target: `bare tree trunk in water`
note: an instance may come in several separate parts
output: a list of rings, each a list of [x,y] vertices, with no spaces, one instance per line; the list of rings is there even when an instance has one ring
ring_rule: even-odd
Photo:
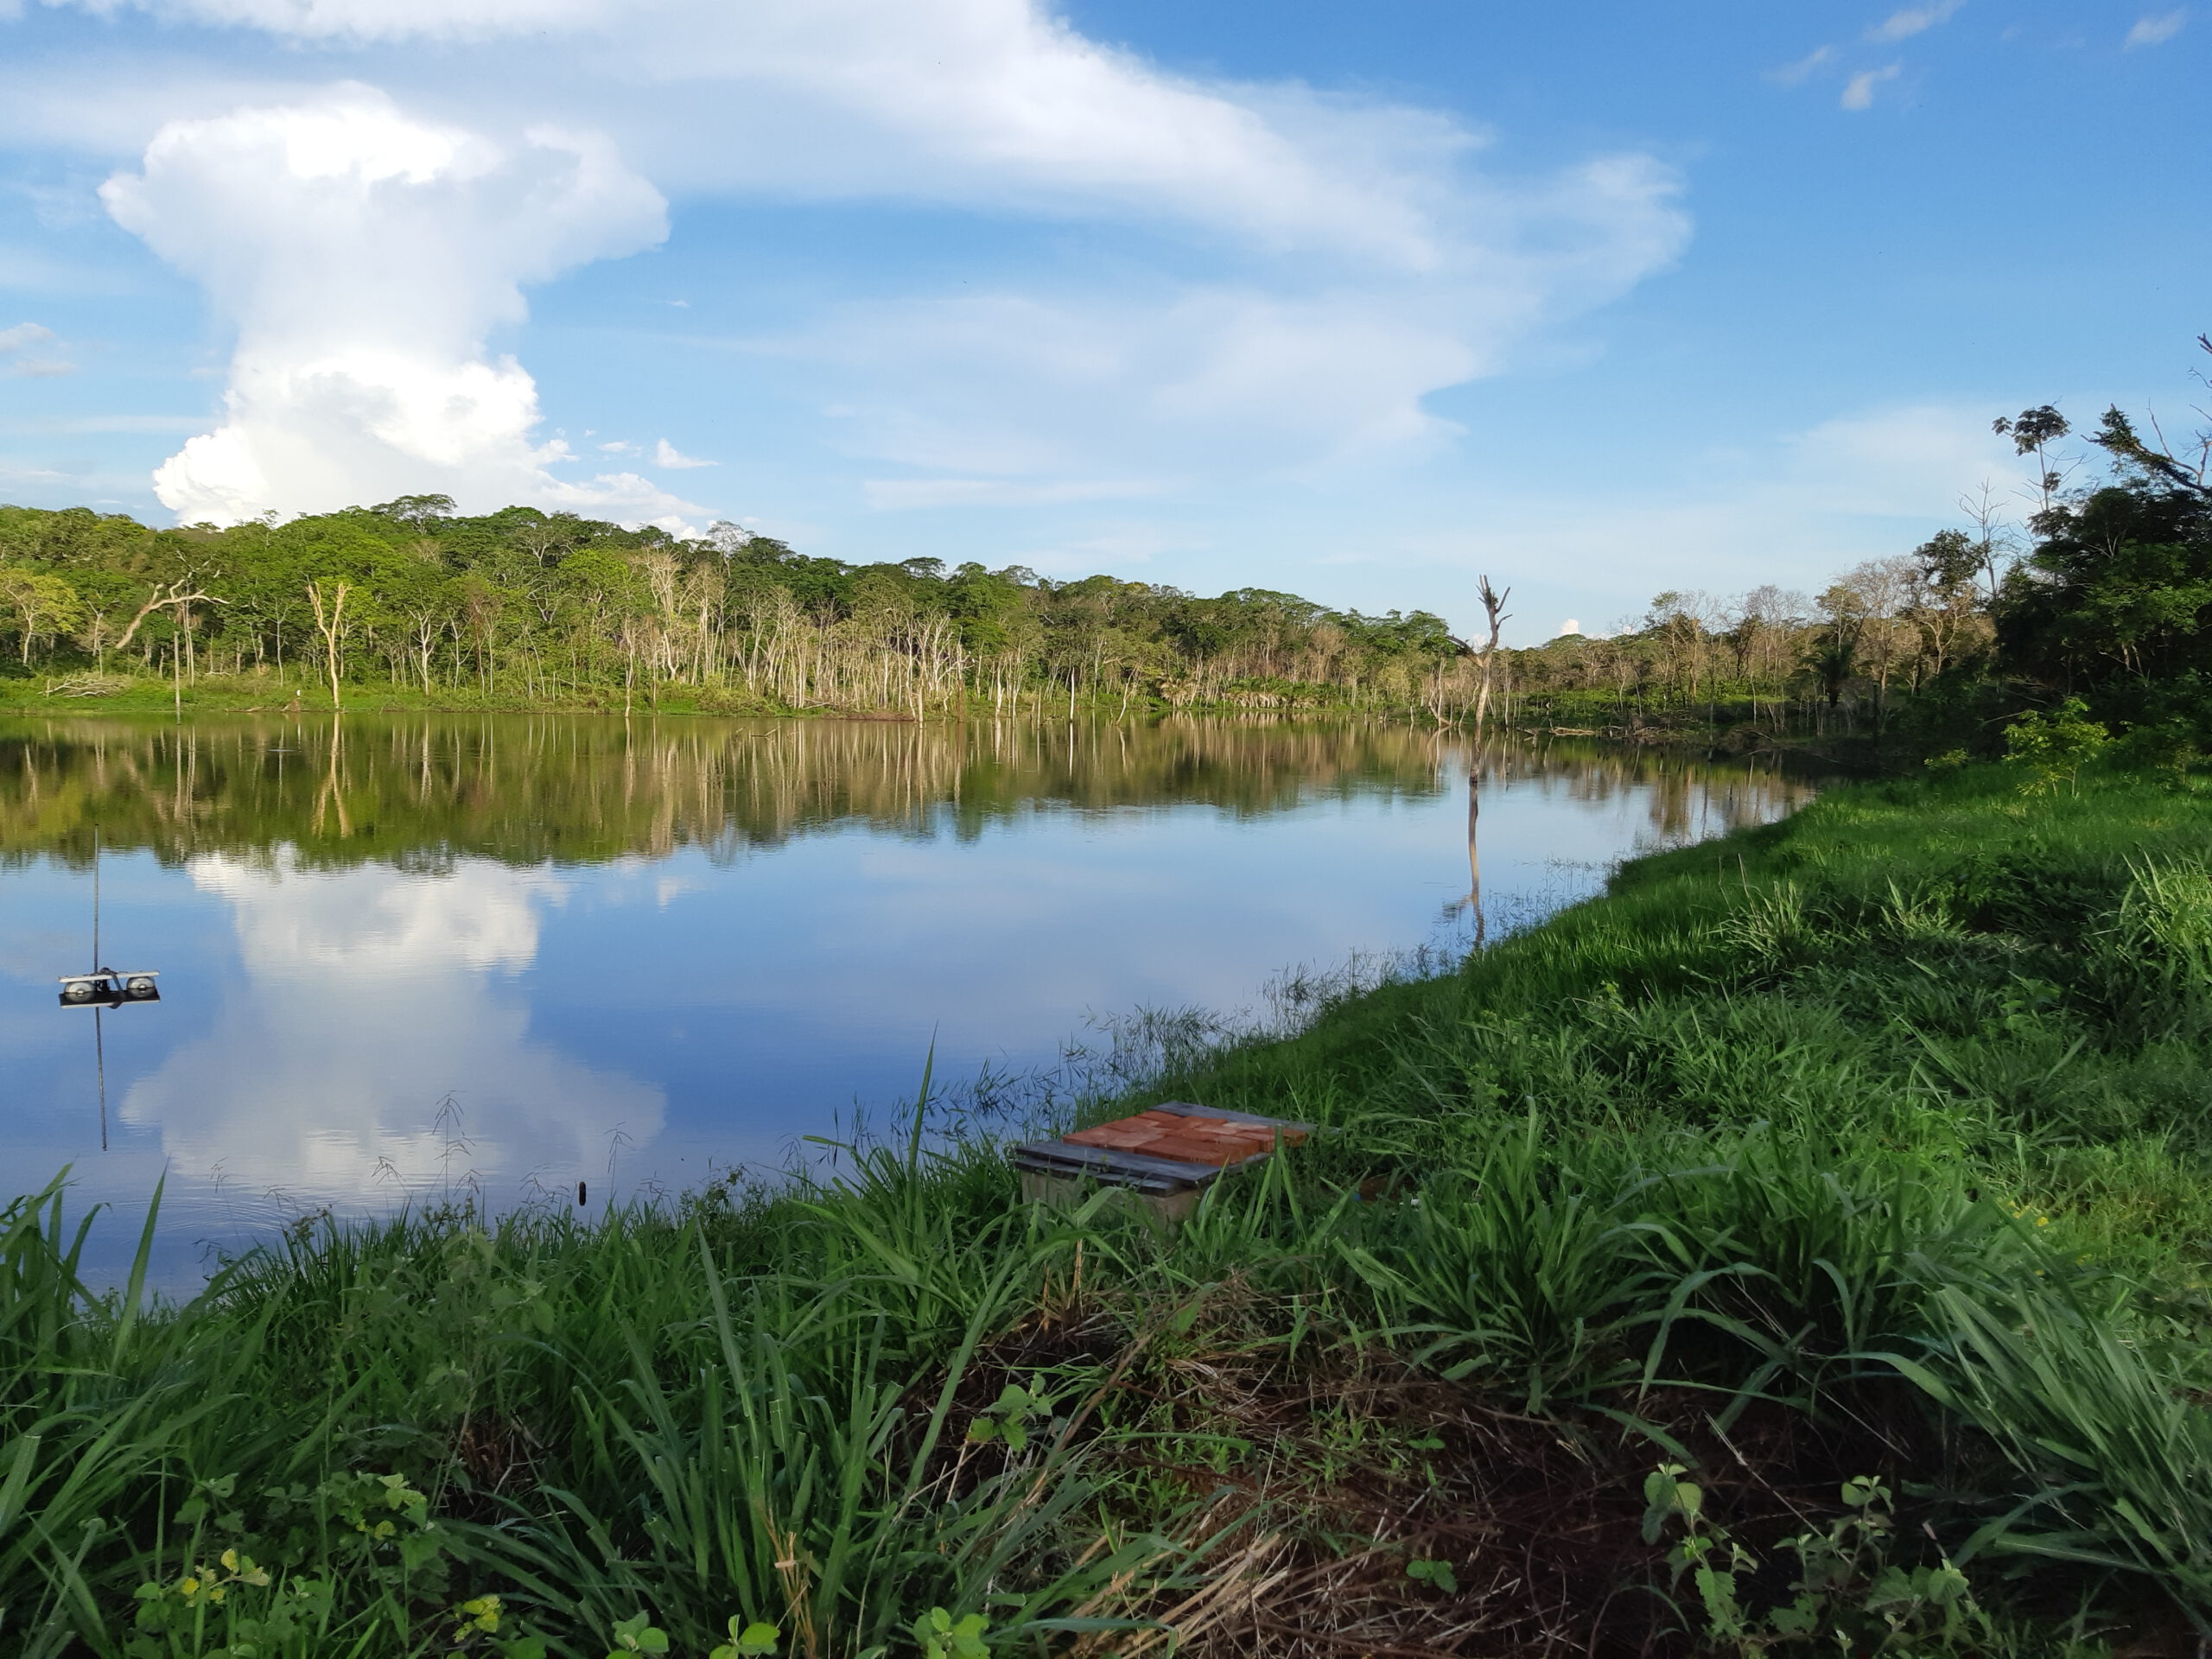
[[[1478,749],[1481,743],[1492,694],[1494,662],[1499,645],[1503,621],[1510,617],[1502,608],[1510,592],[1510,587],[1502,592],[1496,589],[1486,574],[1478,577],[1478,595],[1487,617],[1488,638],[1480,655],[1479,679],[1474,728]]]
[[[1511,589],[1497,590],[1486,574],[1478,576],[1478,594],[1485,613],[1487,637],[1480,655],[1479,681],[1475,715],[1475,752],[1469,762],[1467,840],[1470,872],[1469,903],[1475,920],[1475,944],[1479,950],[1486,941],[1486,919],[1481,901],[1478,836],[1479,805],[1479,783],[1488,712],[1493,692],[1495,660],[1500,644],[1503,623],[1510,615],[1503,610]]]
[[[1485,943],[1486,922],[1481,898],[1478,834],[1479,807],[1479,776],[1480,750],[1471,762],[1468,782],[1467,849],[1470,874],[1469,902],[1475,921],[1474,944],[1479,950]]]

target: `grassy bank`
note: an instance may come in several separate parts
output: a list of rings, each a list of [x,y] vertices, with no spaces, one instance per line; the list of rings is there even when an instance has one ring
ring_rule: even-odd
[[[328,683],[303,675],[203,674],[189,682],[173,681],[157,675],[122,673],[0,677],[0,710],[17,714],[146,715],[155,714],[292,713],[327,717],[334,707]],[[487,690],[469,684],[438,687],[433,691],[397,682],[345,682],[339,705],[346,713],[462,712],[622,713],[696,713],[733,715],[835,714],[846,711],[821,708],[802,709],[733,686],[608,687]]]
[[[936,697],[922,709],[863,695],[843,699],[792,702],[738,683],[560,685],[488,690],[464,683],[432,689],[391,681],[366,680],[343,683],[338,707],[346,713],[443,712],[563,713],[802,717],[931,721],[1014,718],[1007,702],[974,690]],[[0,713],[67,715],[272,713],[329,716],[334,706],[327,683],[301,676],[202,674],[189,682],[118,673],[45,677],[10,674],[0,666]],[[1418,719],[1429,725],[1466,721],[1464,709],[1441,710],[1412,694],[1363,701],[1327,684],[1253,679],[1203,694],[1177,683],[1172,695],[1132,683],[1113,692],[1086,687],[1071,701],[1065,693],[1025,696],[1018,717],[1034,724],[1076,717],[1085,722],[1143,720],[1173,714],[1325,717],[1364,721]]]
[[[2206,1262],[2212,1235],[2212,804],[2179,784],[2115,772],[2026,795],[2015,772],[1995,766],[1834,791],[1788,823],[1630,865],[1611,892],[1435,979],[1392,986],[1332,1007],[1301,1037],[1210,1054],[1114,1110],[1167,1096],[1314,1120],[1329,1131],[1265,1174],[1226,1185],[1172,1239],[1103,1195],[1077,1211],[1026,1211],[992,1147],[877,1149],[830,1189],[705,1192],[670,1210],[604,1217],[422,1216],[373,1230],[300,1230],[174,1309],[83,1290],[60,1194],[19,1202],[0,1236],[0,1648],[13,1653],[175,1656],[784,1654],[1679,1652],[2181,1650],[2212,1613],[2212,1414]]]

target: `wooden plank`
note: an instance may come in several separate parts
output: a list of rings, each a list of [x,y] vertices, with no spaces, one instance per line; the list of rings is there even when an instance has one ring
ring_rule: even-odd
[[[1017,1173],[1026,1179],[1043,1180],[1077,1187],[1087,1183],[1130,1193],[1147,1199],[1162,1199],[1182,1194],[1199,1192],[1204,1189],[1156,1178],[1112,1174],[1100,1170],[1020,1166]]]
[[[1047,1160],[1017,1158],[1012,1160],[1016,1172],[1025,1178],[1073,1183],[1092,1181],[1148,1196],[1157,1197],[1201,1190],[1189,1183],[1160,1177],[1090,1166],[1059,1164]]]
[[[1186,1117],[1205,1118],[1289,1130],[1313,1131],[1311,1124],[1221,1109],[1204,1107],[1187,1103],[1172,1102],[1157,1104],[1147,1109]]]
[[[1062,1166],[1107,1167],[1190,1182],[1211,1179],[1217,1172],[1215,1166],[1161,1158],[1139,1153],[1074,1145],[1062,1141],[1028,1143],[1016,1148],[1015,1152]]]
[[[1254,1125],[1231,1124],[1215,1120],[1189,1119],[1165,1114],[1103,1126],[1063,1137],[1070,1144],[1217,1168],[1276,1151],[1276,1132]],[[1294,1145],[1306,1137],[1294,1132],[1283,1135],[1286,1141]]]
[[[1217,1166],[1164,1159],[1137,1153],[1084,1146],[1058,1141],[1022,1143],[1013,1149],[1014,1156],[1030,1158],[1060,1167],[1077,1169],[1107,1169],[1197,1184],[1212,1179],[1219,1172]]]
[[[1252,1167],[1265,1161],[1272,1154],[1265,1151],[1225,1165],[1193,1165],[1142,1154],[1081,1147],[1068,1148],[1056,1141],[1015,1148],[1014,1160],[1018,1167],[1064,1175],[1087,1175],[1109,1183],[1147,1185],[1164,1181],[1180,1186],[1205,1185],[1221,1175]],[[1078,1159],[1065,1156],[1067,1152],[1096,1153],[1096,1156]]]

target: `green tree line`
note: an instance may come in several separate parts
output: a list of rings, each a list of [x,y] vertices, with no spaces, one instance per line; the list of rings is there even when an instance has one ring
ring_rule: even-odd
[[[408,689],[431,701],[601,705],[674,701],[681,707],[929,713],[980,704],[1014,715],[1077,699],[1116,706],[1429,707],[1440,715],[1465,707],[1476,683],[1470,652],[1433,613],[1334,611],[1291,594],[1247,588],[1213,598],[1104,575],[1057,582],[1018,566],[995,570],[925,558],[861,565],[806,554],[724,523],[700,540],[518,507],[468,518],[433,495],[273,524],[154,530],[125,516],[0,506],[0,640],[10,671],[50,695],[111,696],[134,677],[257,683],[343,703],[347,690]]]

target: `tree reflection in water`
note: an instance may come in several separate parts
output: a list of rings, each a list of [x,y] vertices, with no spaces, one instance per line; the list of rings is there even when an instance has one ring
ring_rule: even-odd
[[[522,865],[662,856],[685,847],[733,860],[825,827],[850,824],[972,840],[990,824],[1046,807],[1106,811],[1198,803],[1251,819],[1332,798],[1440,797],[1470,757],[1467,740],[1453,733],[1377,725],[1306,725],[1192,718],[1137,724],[601,719],[583,716],[353,715],[205,721],[183,726],[57,718],[0,727],[0,861],[46,855],[89,861],[95,824],[113,849],[149,849],[167,864],[212,851],[252,857],[285,846],[308,868],[385,859],[414,869],[475,855]],[[1478,790],[1532,780],[1578,803],[1604,804],[1630,790],[1649,791],[1652,836],[1669,842],[1768,818],[1808,789],[1768,764],[1713,764],[1673,753],[1559,739],[1530,745],[1492,738],[1468,774]]]
[[[1436,962],[1587,889],[1621,854],[1774,817],[1807,791],[1772,770],[1567,741],[1536,746],[1398,727],[1177,719],[1146,723],[936,723],[346,714],[165,722],[41,719],[0,725],[0,1041],[21,1108],[0,1130],[10,1166],[41,1175],[75,1160],[86,1196],[140,1204],[162,1170],[182,1236],[250,1236],[297,1206],[375,1207],[477,1178],[493,1202],[589,1181],[594,1197],[700,1180],[712,1164],[779,1163],[798,1135],[829,1134],[856,1103],[891,1107],[935,1050],[939,1081],[1052,1066],[1092,1018],[1250,1007],[1281,969],[1322,984],[1350,958],[1426,945]],[[167,972],[164,1003],[106,1045],[119,1134],[100,1155],[92,1058],[54,1018],[16,1016],[14,992],[51,1003],[45,958],[79,927],[97,832],[107,850],[112,912]]]

